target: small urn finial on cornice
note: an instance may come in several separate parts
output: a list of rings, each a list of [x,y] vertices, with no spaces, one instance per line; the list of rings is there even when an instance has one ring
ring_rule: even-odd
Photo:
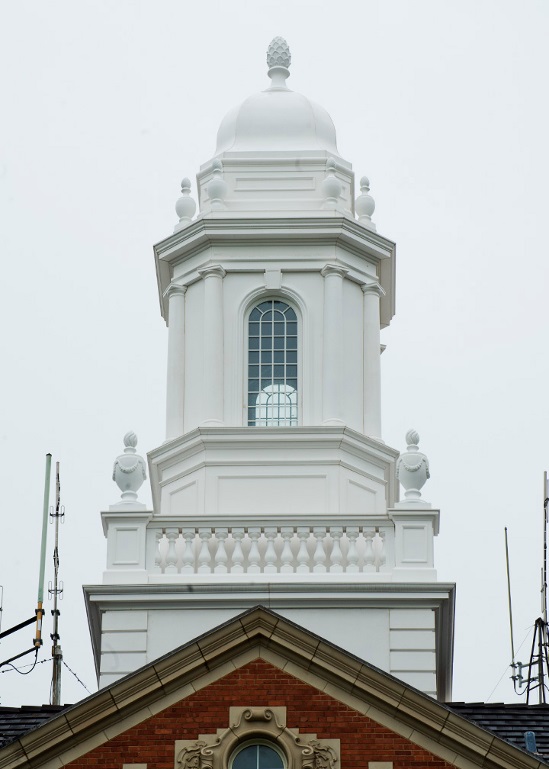
[[[361,194],[356,198],[355,205],[355,211],[361,224],[365,227],[373,231],[376,231],[376,225],[373,223],[371,218],[375,209],[375,202],[373,198],[369,193],[370,189],[369,179],[365,176],[363,176],[360,181],[360,186]]]
[[[407,451],[401,454],[397,460],[396,469],[396,475],[398,480],[405,490],[405,500],[399,504],[427,504],[421,497],[421,490],[425,483],[430,477],[428,458],[418,449],[419,435],[415,430],[411,429],[406,433]]]
[[[188,178],[184,178],[181,183],[181,196],[177,201],[175,207],[176,212],[179,218],[179,221],[174,228],[174,232],[180,231],[190,224],[196,211],[196,204],[192,197],[190,197],[191,183]]]
[[[334,158],[330,157],[326,162],[326,176],[321,184],[321,188],[324,199],[323,208],[337,208],[343,187],[341,181],[337,178],[336,173],[337,166]]]
[[[223,167],[222,163],[219,159],[215,159],[212,164],[212,177],[207,186],[207,190],[211,205],[212,210],[222,210],[226,208],[225,200],[228,190],[228,186],[223,177]]]
[[[112,478],[116,483],[121,491],[122,504],[131,504],[136,502],[138,497],[137,492],[147,478],[146,471],[146,465],[144,459],[136,453],[137,437],[136,433],[129,431],[124,437],[124,453],[118,456],[114,463]]]
[[[277,36],[270,43],[267,50],[267,56],[268,74],[272,81],[270,89],[286,89],[286,79],[290,76],[289,67],[291,63],[291,56],[289,47],[287,42],[283,37]]]

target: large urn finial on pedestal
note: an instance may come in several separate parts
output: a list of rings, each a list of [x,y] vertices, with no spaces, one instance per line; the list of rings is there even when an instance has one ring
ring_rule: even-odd
[[[291,63],[291,56],[289,47],[287,42],[283,37],[277,36],[271,42],[267,50],[267,56],[268,74],[272,82],[271,89],[275,89],[279,88],[286,89],[286,79],[290,76],[289,67]]]
[[[114,463],[112,479],[116,482],[121,491],[122,504],[131,504],[136,502],[138,497],[137,492],[147,478],[146,471],[146,465],[144,459],[136,453],[137,437],[136,433],[129,431],[124,437],[124,441],[125,449],[123,454],[117,457]]]
[[[419,441],[419,435],[416,430],[411,429],[406,433],[407,451],[401,454],[397,461],[396,470],[396,476],[405,490],[405,498],[404,502],[399,504],[427,504],[421,497],[421,490],[424,485],[430,476],[428,459],[425,454],[419,451],[418,445]]]

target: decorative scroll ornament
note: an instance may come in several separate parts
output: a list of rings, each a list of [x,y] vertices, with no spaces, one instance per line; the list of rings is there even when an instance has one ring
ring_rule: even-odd
[[[365,176],[363,176],[360,181],[360,186],[361,194],[356,198],[355,205],[355,211],[361,224],[372,231],[376,231],[376,225],[373,223],[371,218],[375,209],[375,202],[373,198],[369,193],[370,189],[369,179]]]
[[[196,211],[196,202],[190,197],[191,183],[188,178],[184,178],[181,183],[181,196],[177,201],[175,207],[176,212],[179,218],[179,221],[174,228],[174,232],[180,231],[190,224]]]
[[[328,745],[322,744],[317,740],[311,740],[308,746],[302,750],[302,769],[335,769],[338,762],[338,758],[334,749]]]
[[[336,739],[318,740],[316,734],[300,734],[299,728],[289,728],[286,721],[286,708],[281,706],[265,707],[229,707],[229,727],[217,729],[217,734],[198,735],[196,740],[175,740],[175,769],[226,769],[235,750],[244,742],[251,740],[257,740],[263,743],[271,743],[286,757],[287,765],[296,769],[339,769],[340,751],[340,741]]]
[[[212,750],[208,746],[207,742],[203,740],[198,740],[195,743],[182,748],[177,758],[177,763],[184,769],[208,769],[212,766],[211,757],[213,754]]]
[[[405,490],[405,498],[407,502],[416,503],[423,503],[421,496],[421,490],[425,483],[430,477],[428,458],[418,449],[419,435],[414,429],[408,431],[406,435],[407,451],[401,454],[397,461],[396,470],[396,476]]]
[[[123,503],[132,503],[136,501],[138,497],[137,492],[147,478],[146,471],[146,465],[144,459],[136,453],[137,435],[133,432],[128,432],[124,437],[124,454],[118,456],[114,463],[112,478],[116,483],[122,492],[121,496]]]

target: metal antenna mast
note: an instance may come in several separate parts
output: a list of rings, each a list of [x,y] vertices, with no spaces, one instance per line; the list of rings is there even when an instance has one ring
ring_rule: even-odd
[[[58,599],[62,597],[63,589],[63,583],[58,581],[59,563],[59,553],[58,549],[59,537],[59,521],[64,519],[64,509],[60,503],[60,483],[59,462],[56,462],[56,499],[54,511],[50,512],[50,517],[54,524],[55,528],[55,541],[53,557],[54,571],[54,576],[53,587],[50,582],[48,593],[53,596],[54,606],[52,610],[53,622],[53,631],[50,635],[53,642],[52,650],[53,666],[51,703],[54,705],[61,705],[61,685],[62,651],[59,643],[60,639],[59,630],[59,620],[60,612],[58,608]]]
[[[542,618],[546,628],[547,626],[547,540],[548,518],[548,510],[549,498],[547,484],[547,470],[544,473],[544,501],[543,505],[544,509],[543,538],[543,558],[542,575],[541,598]]]
[[[547,704],[549,686],[547,680],[549,676],[549,651],[547,613],[547,549],[549,500],[547,471],[544,475],[543,508],[543,559],[541,571],[541,616],[536,619],[529,663],[525,664],[514,661],[514,649],[512,665],[513,673],[512,678],[517,694],[526,694],[528,705],[530,702],[530,698],[537,689],[538,704]],[[523,675],[523,670],[527,670],[527,676]],[[518,668],[518,675],[514,670]]]
[[[508,597],[509,618],[510,628],[510,635],[512,658],[512,662],[511,667],[514,667],[515,661],[514,636],[513,627],[512,602],[511,597],[510,565],[509,561],[508,540],[508,532],[507,527],[504,528],[505,542],[506,566],[507,575]]]

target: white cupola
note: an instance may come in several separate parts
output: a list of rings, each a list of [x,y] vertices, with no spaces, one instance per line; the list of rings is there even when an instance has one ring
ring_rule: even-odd
[[[154,246],[161,311],[168,327],[166,441],[148,454],[153,510],[129,499],[144,476],[135,459],[119,456],[117,482],[131,493],[101,514],[109,548],[103,586],[85,588],[101,682],[110,682],[256,603],[267,603],[281,613],[425,691],[447,698],[451,679],[453,586],[438,584],[433,559],[433,538],[438,532],[439,511],[420,497],[428,459],[417,449],[418,434],[410,431],[408,452],[398,466],[408,496],[400,503],[396,467],[398,452],[381,441],[380,331],[394,314],[395,243],[376,232],[368,178],[363,177],[355,211],[354,172],[337,151],[335,129],[327,111],[287,87],[291,54],[284,39],[275,37],[266,54],[270,86],[229,112],[218,130],[216,154],[199,168],[197,216],[189,179],[183,178],[174,232]]]
[[[351,165],[338,154],[334,124],[327,110],[287,87],[291,57],[287,43],[282,37],[276,37],[267,50],[268,75],[271,82],[268,88],[249,97],[228,112],[219,126],[215,156],[203,164],[197,177],[201,215],[206,216],[221,209],[227,217],[247,211],[251,216],[276,211],[295,216],[305,212],[327,217],[336,210],[353,216],[354,180]],[[327,163],[340,182],[337,200],[330,199],[328,207],[322,184],[327,174]],[[228,187],[221,208],[212,196],[210,184],[221,168]]]
[[[337,157],[336,134],[334,124],[326,110],[306,97],[289,89],[286,82],[290,75],[291,56],[286,40],[277,36],[271,43],[267,52],[268,75],[271,79],[271,84],[267,89],[249,97],[229,112],[222,121],[217,136],[216,156],[226,152],[312,152],[325,151]]]

